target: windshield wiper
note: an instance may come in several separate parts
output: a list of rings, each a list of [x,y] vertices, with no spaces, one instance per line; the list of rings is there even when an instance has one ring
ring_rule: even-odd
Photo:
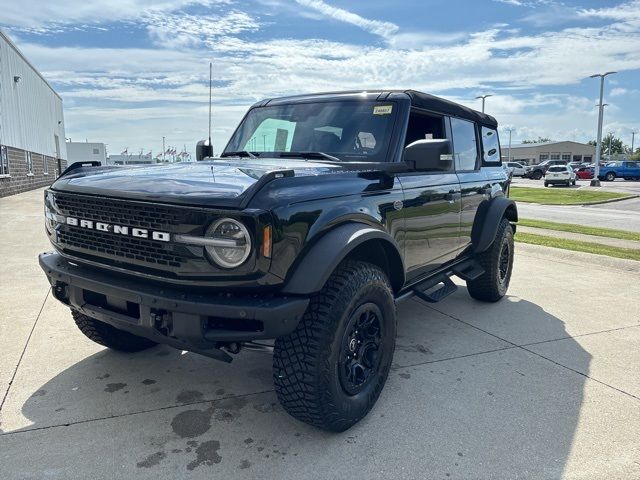
[[[259,154],[257,155],[249,151],[243,150],[244,151],[225,152],[220,155],[221,158],[226,157],[242,157],[257,158]]]
[[[306,159],[324,159],[329,160],[335,162],[342,162],[342,160],[337,157],[328,154],[323,152],[306,151],[302,152],[283,152],[279,153],[279,157],[300,157]]]

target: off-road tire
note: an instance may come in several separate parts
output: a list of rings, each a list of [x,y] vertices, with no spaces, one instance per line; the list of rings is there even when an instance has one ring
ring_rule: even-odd
[[[348,260],[338,266],[320,292],[313,296],[303,318],[291,334],[277,339],[274,346],[273,371],[275,390],[279,400],[286,411],[296,419],[325,430],[340,432],[349,428],[365,416],[374,405],[386,381],[395,349],[396,322],[394,297],[387,276],[379,267],[365,262]],[[377,369],[370,374],[357,393],[347,392],[341,371],[344,352],[344,342],[360,310],[374,304],[381,314],[380,325],[380,344],[376,352]]]
[[[157,344],[152,341],[115,328],[110,325],[83,314],[75,310],[72,310],[72,315],[75,322],[82,333],[91,340],[110,349],[126,352],[135,352],[147,349]]]
[[[505,218],[503,218],[498,228],[495,239],[490,247],[485,251],[476,256],[476,259],[486,272],[478,278],[474,280],[467,281],[467,288],[470,296],[477,300],[489,302],[497,302],[506,294],[509,284],[513,266],[514,239],[513,230],[509,221]],[[508,249],[508,255],[506,268],[503,272],[501,269],[501,257],[505,248]]]

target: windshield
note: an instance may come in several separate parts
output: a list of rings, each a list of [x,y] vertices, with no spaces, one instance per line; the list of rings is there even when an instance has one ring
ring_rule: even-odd
[[[259,107],[251,110],[244,119],[232,137],[223,154],[245,151],[263,157],[291,156],[296,153],[305,152],[320,152],[333,156],[342,161],[364,161],[381,162],[385,161],[396,116],[395,104],[389,102],[351,101],[341,102],[325,102]]]

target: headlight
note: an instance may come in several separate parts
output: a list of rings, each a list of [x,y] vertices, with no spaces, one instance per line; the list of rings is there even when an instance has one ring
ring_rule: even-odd
[[[249,257],[251,250],[251,239],[248,231],[243,224],[233,219],[227,218],[223,218],[213,223],[207,230],[205,236],[207,240],[205,248],[215,263],[225,268],[234,268],[239,266]]]

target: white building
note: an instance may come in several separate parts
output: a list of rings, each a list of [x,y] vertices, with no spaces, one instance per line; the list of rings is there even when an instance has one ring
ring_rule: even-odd
[[[65,168],[67,159],[62,100],[42,75],[20,51],[4,32],[0,31],[0,197],[50,184],[59,172]]]
[[[511,161],[518,162],[527,165],[537,164],[546,160],[562,160],[568,162],[592,162],[595,158],[595,146],[571,141],[559,141],[555,142],[550,142],[519,144],[512,144],[510,154]],[[503,144],[501,147],[502,161],[508,161],[509,151],[508,145]]]
[[[127,165],[146,164],[150,164],[157,163],[153,156],[144,154],[140,155],[124,155],[110,155],[106,160],[106,165]]]
[[[88,142],[66,142],[67,156],[69,166],[78,162],[97,161],[101,163],[101,165],[106,165],[106,147],[104,143]]]

